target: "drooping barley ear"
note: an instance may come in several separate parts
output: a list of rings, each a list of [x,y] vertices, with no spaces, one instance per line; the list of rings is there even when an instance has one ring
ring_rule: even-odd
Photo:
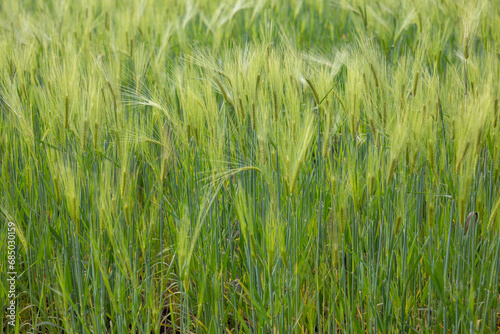
[[[252,120],[251,118],[252,126],[252,130],[256,131],[255,130],[256,117],[255,112],[255,103],[252,103]]]
[[[375,126],[375,124],[373,118],[370,118],[369,120],[370,126],[372,130],[373,134],[373,140],[376,141],[377,141],[377,130]]]
[[[325,134],[325,138],[323,143],[322,144],[322,155],[323,159],[325,158],[328,152],[328,148],[331,146],[329,145],[331,140],[330,135],[328,129],[327,132]]]
[[[405,162],[407,167],[409,167],[410,163],[410,155],[409,148],[409,144],[407,141],[406,145],[405,154]]]
[[[438,101],[435,105],[435,110],[434,108],[435,115],[435,119],[437,120],[439,119],[439,115],[440,101],[438,97]]]
[[[373,64],[371,63],[370,62],[370,67],[372,74],[374,78],[376,88],[379,89],[380,85],[379,83],[379,79],[377,73]]]
[[[412,96],[415,97],[418,85],[419,77],[419,72],[417,71],[414,83]]]
[[[429,228],[432,229],[434,225],[434,213],[435,211],[434,204],[430,203],[429,206]]]
[[[77,203],[76,196],[73,194],[70,199],[70,215],[73,220],[76,224],[78,229],[79,224],[78,223],[78,216]]]
[[[468,33],[465,37],[464,42],[464,58],[467,60],[469,57],[469,46],[470,36]]]
[[[219,80],[220,79],[216,78],[214,79],[216,83],[219,88],[224,99],[227,103],[234,107],[234,106],[228,95],[226,90],[222,84]]]
[[[365,93],[368,94],[368,86],[365,73],[363,72],[362,76],[364,85]]]
[[[458,174],[460,168],[465,158],[465,157],[470,145],[470,142],[467,142],[462,153],[460,157],[457,161],[455,169],[455,172]]]
[[[290,164],[290,160],[288,155],[286,155],[285,165],[285,169],[286,173],[285,173],[288,177],[289,178],[291,173]]]
[[[401,229],[402,222],[402,218],[401,214],[398,214],[397,219],[396,217],[395,232],[396,234],[399,233],[400,227]]]
[[[317,106],[319,108],[320,101],[318,93],[314,85],[310,79],[309,78],[305,78],[306,81],[310,87],[313,93],[314,98]]]
[[[426,114],[426,106],[427,105],[423,104],[422,109],[422,127],[424,127],[426,121],[429,120],[429,119]]]
[[[119,130],[118,132],[118,128],[116,131],[115,129],[115,137],[117,149],[118,158],[121,160],[122,158],[122,145]]]
[[[452,119],[451,130],[450,137],[452,141],[455,139],[455,119]]]
[[[389,186],[392,179],[392,177],[394,173],[397,166],[397,162],[396,158],[392,158],[391,160],[389,169],[386,181],[386,185]]]
[[[54,185],[56,197],[58,203],[60,204],[61,202],[62,197],[61,196],[61,191],[59,181],[57,176],[55,176],[53,180],[54,181]]]
[[[483,127],[480,127],[477,133],[476,139],[474,153],[476,157],[479,153],[480,153],[482,140],[483,134]]]
[[[65,129],[68,129],[69,125],[69,99],[68,95],[66,95],[65,100],[65,118],[64,125]]]
[[[244,121],[245,117],[245,111],[241,97],[238,97],[239,101],[240,110],[241,114],[241,120]]]
[[[107,80],[107,84],[109,88],[113,98],[113,103],[115,111],[117,107],[117,105],[116,96],[110,82],[108,81],[110,80]]]
[[[462,195],[459,199],[459,219],[461,220],[465,217],[466,207],[466,200],[465,195]]]
[[[265,150],[263,140],[259,139],[259,149],[261,161],[261,164],[264,165],[266,164],[265,154]]]
[[[297,90],[297,83],[293,76],[292,75],[291,73],[289,76],[290,82],[292,89],[293,90]]]
[[[164,181],[166,177],[168,165],[168,161],[167,157],[163,157],[162,161],[160,177],[161,181]]]
[[[93,141],[94,149],[97,150],[98,140],[99,125],[97,121],[95,121],[94,126]]]
[[[108,31],[109,31],[109,12],[106,12],[105,19],[105,30]]]
[[[273,96],[274,110],[274,120],[277,121],[278,119],[279,112],[278,101],[276,92],[273,92]]]
[[[111,209],[114,215],[116,216],[117,210],[117,197],[115,196],[113,196],[111,200]]]
[[[496,128],[497,126],[499,116],[498,113],[498,99],[499,98],[495,99],[494,104],[494,120],[493,127]]]
[[[340,208],[340,229],[341,233],[343,233],[345,229],[346,224],[347,216],[345,212],[345,209],[343,205],[341,205]]]
[[[267,46],[266,51],[266,68],[267,72],[270,72],[270,58],[271,50],[270,46]]]
[[[499,198],[492,211],[488,222],[487,229],[489,230],[491,229],[493,224],[495,220],[495,216],[497,215],[500,210],[500,198]]]
[[[108,103],[106,101],[106,97],[104,91],[103,87],[102,89],[101,87],[101,92],[103,99],[104,104]]]
[[[127,203],[124,207],[124,209],[125,219],[128,226],[130,225],[131,214],[130,210],[131,211]]]
[[[117,114],[118,127],[121,129],[123,129],[124,126],[123,115],[121,111],[118,111]]]
[[[125,167],[122,172],[121,178],[120,191],[121,196],[124,197],[125,193],[126,185],[127,182],[126,173]]]
[[[385,100],[384,99],[383,106],[382,123],[384,127],[385,128],[387,120],[387,104]]]
[[[402,110],[403,111],[405,106],[404,101],[405,88],[406,89],[404,82],[402,85],[400,99],[400,110]]]
[[[375,179],[372,173],[370,173],[369,172],[367,181],[368,188],[368,192],[370,196],[373,196],[375,191]]]
[[[195,142],[197,146],[199,144],[198,129],[199,128],[195,127],[193,129]]]
[[[260,85],[261,77],[260,73],[259,73],[256,80],[255,91],[256,95],[258,92],[258,90]]]
[[[191,128],[190,124],[187,124],[186,130],[187,140],[189,143],[191,140],[192,135],[191,132]]]
[[[89,127],[89,123],[88,119],[85,119],[84,122],[83,127],[82,144],[81,142],[82,151],[85,151],[86,149],[86,145],[88,134]]]
[[[432,172],[436,173],[435,159],[434,154],[434,145],[431,139],[428,142],[428,154],[429,154],[428,158],[430,167]]]

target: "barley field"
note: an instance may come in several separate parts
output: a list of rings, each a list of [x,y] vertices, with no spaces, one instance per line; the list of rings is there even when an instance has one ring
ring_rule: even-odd
[[[84,0],[1,0],[0,9],[0,333],[500,333],[500,3],[496,0]]]

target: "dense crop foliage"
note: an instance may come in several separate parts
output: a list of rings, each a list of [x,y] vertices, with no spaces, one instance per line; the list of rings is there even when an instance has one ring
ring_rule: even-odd
[[[145,1],[99,0],[75,1],[37,0],[6,0],[0,2],[0,304],[0,332],[135,333],[317,333],[493,333],[500,328],[500,118],[498,102],[500,95],[500,6],[497,1],[325,0],[153,0]],[[15,222],[17,241],[17,321],[14,327],[7,324],[7,222]]]

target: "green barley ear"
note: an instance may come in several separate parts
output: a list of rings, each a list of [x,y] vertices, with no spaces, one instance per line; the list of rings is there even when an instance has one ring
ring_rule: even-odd
[[[198,129],[199,128],[195,127],[193,129],[194,137],[196,146],[197,145],[199,144]]]
[[[83,127],[82,144],[81,142],[82,151],[85,151],[86,149],[86,143],[88,135],[89,126],[89,122],[88,119],[85,119],[84,122]]]
[[[186,129],[186,131],[187,141],[190,142],[192,137],[191,129],[191,125],[189,124],[187,124]]]
[[[252,103],[252,107],[251,120],[252,130],[255,131],[256,116],[255,111],[255,103]]]
[[[128,204],[127,203],[124,207],[124,211],[125,219],[128,227],[129,225],[130,227],[131,217],[131,211]]]
[[[65,129],[68,129],[69,125],[69,99],[68,95],[66,95],[65,100],[65,116],[64,125]]]
[[[345,230],[347,215],[345,211],[344,205],[341,205],[340,208],[340,223],[339,225],[341,234],[343,234],[344,230]]]
[[[462,152],[462,153],[457,161],[455,168],[455,171],[457,175],[458,173],[460,168],[464,160],[470,145],[470,142],[467,142]]]
[[[386,181],[386,185],[389,186],[392,179],[392,177],[394,173],[397,166],[397,159],[393,157],[391,160]]]
[[[365,94],[368,94],[368,86],[365,73],[362,73],[363,82],[364,84]]]
[[[306,81],[310,87],[313,93],[314,98],[317,106],[319,107],[320,101],[318,93],[314,85],[310,79],[306,78]]]
[[[492,227],[495,220],[495,216],[497,215],[500,210],[500,198],[499,198],[496,203],[491,212],[487,227],[487,228],[489,231]]]
[[[107,80],[107,84],[112,95],[114,107],[115,111],[117,107],[117,102],[115,93],[110,82],[108,81]]]
[[[77,225],[77,230],[79,225],[78,223],[79,221],[78,208],[76,195],[73,194],[69,199],[69,203],[68,203],[70,208],[69,213],[71,218]]]
[[[93,142],[94,148],[96,150],[97,150],[98,140],[99,125],[97,121],[94,124]]]
[[[428,142],[428,154],[429,154],[428,158],[430,166],[432,172],[436,173],[435,159],[434,154],[434,145],[431,139]]]
[[[264,165],[266,164],[265,149],[264,145],[263,140],[259,138],[258,140],[259,144],[259,150],[260,154],[261,164]]]
[[[377,130],[375,126],[375,124],[373,118],[370,118],[369,121],[369,123],[373,133],[373,140],[376,141],[377,137]]]
[[[483,127],[480,127],[477,133],[476,139],[474,153],[476,157],[479,153],[480,153],[482,141],[483,135]]]
[[[383,106],[382,123],[384,128],[385,128],[387,121],[387,103],[384,99]]]
[[[242,123],[244,121],[246,112],[245,111],[245,110],[241,97],[238,97],[239,100],[239,104],[241,116]]]
[[[117,150],[118,159],[122,160],[122,148],[120,134],[118,130],[115,130],[115,138],[116,142]]]
[[[417,89],[419,78],[419,72],[417,71],[414,83],[413,89],[412,96],[415,97]]]
[[[167,170],[168,166],[168,161],[167,157],[163,157],[161,167],[160,180],[163,181],[166,179]]]
[[[398,214],[397,219],[396,217],[395,232],[396,234],[399,233],[400,227],[401,229],[402,222],[402,218],[401,214]]]
[[[375,178],[372,173],[369,173],[368,176],[367,185],[368,183],[368,192],[370,196],[373,196],[375,191]]]
[[[227,103],[234,107],[234,106],[226,90],[218,78],[214,78],[215,82],[219,88],[224,99]]]
[[[498,99],[499,98],[495,99],[494,104],[494,120],[493,127],[495,128],[497,127],[498,117],[499,119],[498,110]]]
[[[464,39],[464,58],[467,60],[469,57],[469,48],[470,36],[471,35],[467,34]]]
[[[434,220],[435,220],[434,216],[435,212],[435,208],[433,204],[431,203],[430,202],[429,209],[428,220],[430,229],[432,229],[434,225]]]
[[[410,159],[409,144],[407,141],[406,145],[405,154],[405,161],[407,168],[410,164]]]
[[[126,171],[124,167],[121,176],[120,193],[122,197],[124,197],[126,188],[127,178]]]
[[[260,73],[259,73],[256,80],[255,91],[256,95],[258,93],[259,85],[260,85],[261,77]]]
[[[108,31],[109,31],[109,12],[106,12],[105,17],[105,30]]]
[[[377,88],[378,90],[380,85],[378,76],[374,66],[372,63],[370,63],[370,67],[372,74],[374,78],[376,88]]]
[[[55,191],[56,197],[58,203],[61,203],[61,199],[62,199],[61,195],[61,191],[58,177],[56,175],[53,180],[54,184]]]
[[[276,122],[278,119],[279,112],[278,101],[276,92],[273,92],[273,96],[274,110],[274,118]]]
[[[404,83],[403,83],[401,88],[400,103],[400,110],[403,110],[404,112],[405,108],[404,98],[405,90],[406,88]]]
[[[451,130],[450,137],[452,141],[455,139],[455,119],[452,119]]]

